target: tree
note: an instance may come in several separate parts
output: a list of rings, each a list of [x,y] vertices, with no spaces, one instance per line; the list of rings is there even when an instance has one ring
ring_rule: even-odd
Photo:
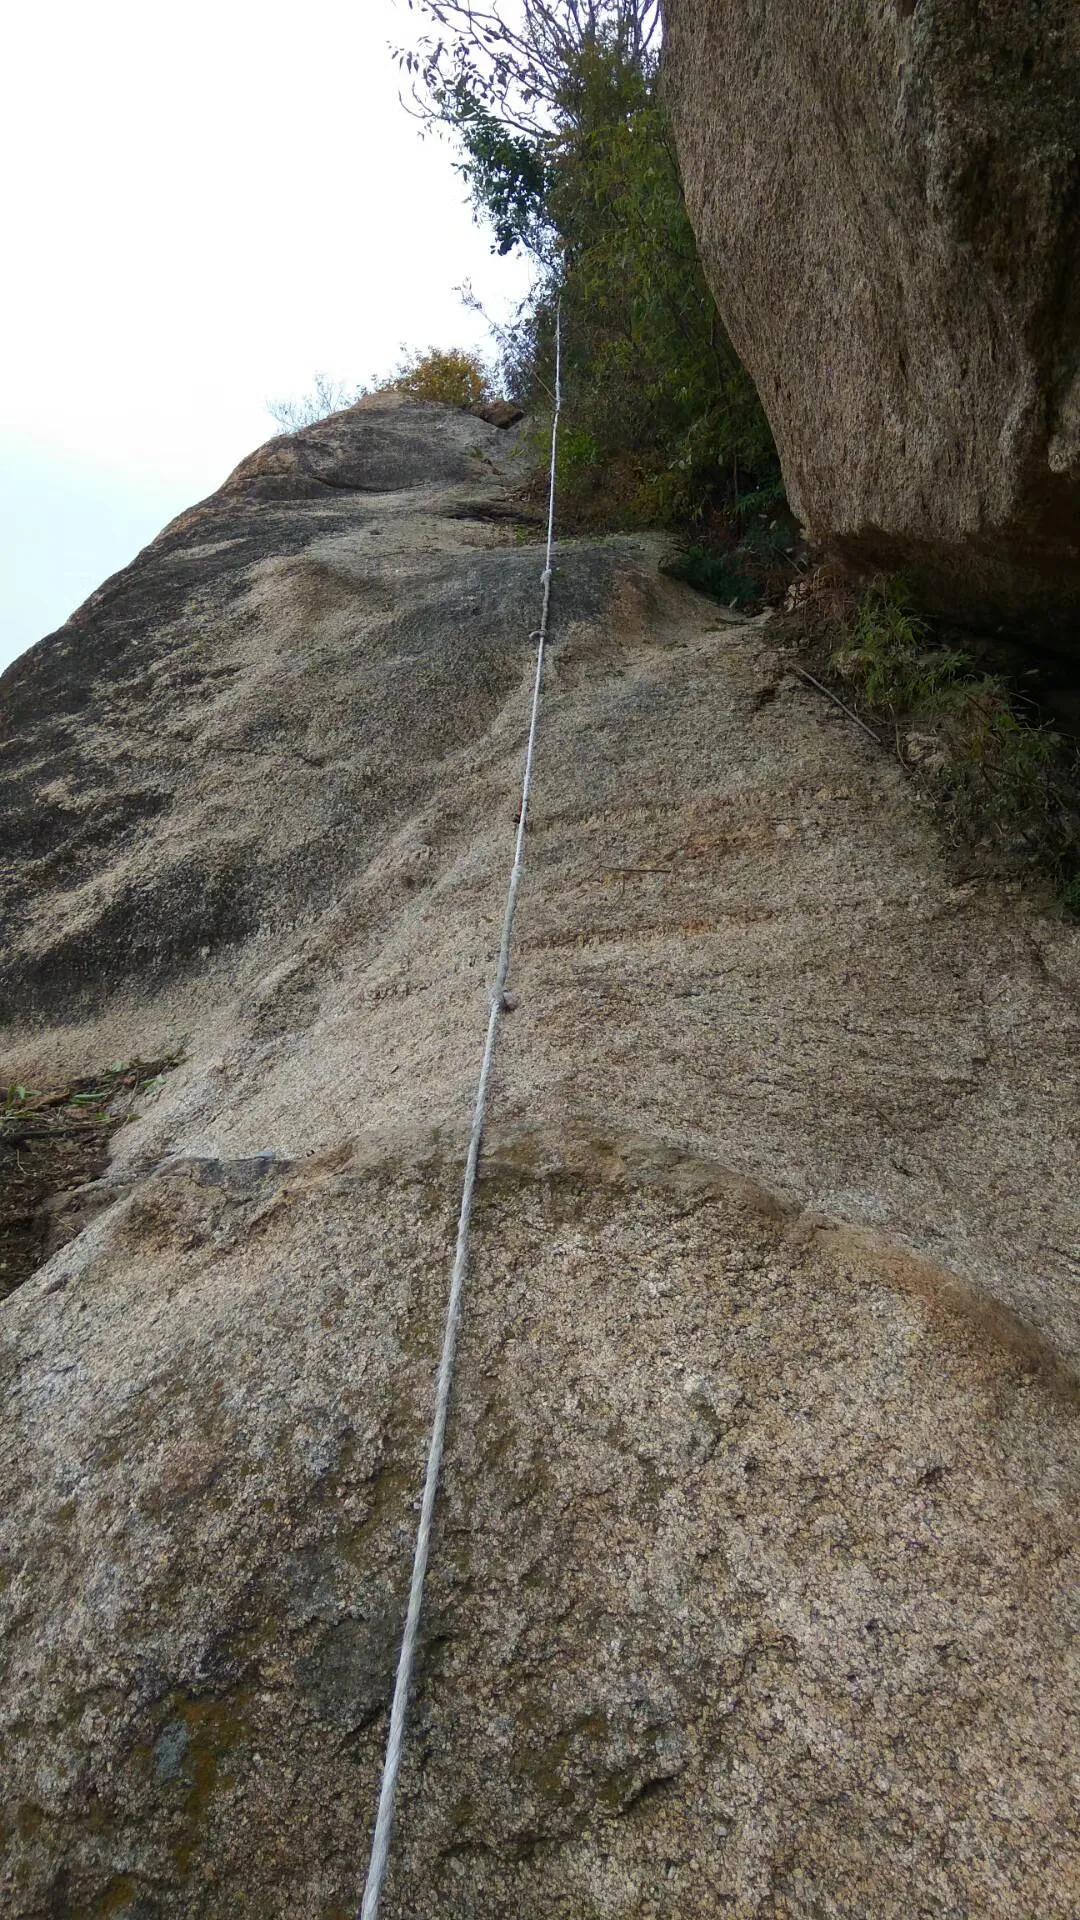
[[[323,419],[332,413],[354,404],[363,390],[359,388],[351,389],[321,373],[314,374],[312,391],[293,400],[281,399],[267,402],[268,410],[283,432],[294,433]]]
[[[410,0],[429,28],[400,58],[411,82],[414,110],[455,137],[478,215],[491,225],[499,252],[522,246],[536,262],[536,282],[504,354],[504,377],[520,399],[538,399],[549,387],[554,306],[562,295],[564,359],[573,422],[564,439],[563,485],[635,517],[683,518],[701,513],[717,497],[743,483],[771,479],[777,469],[771,436],[753,385],[731,347],[699,265],[668,128],[661,87],[659,6],[652,0],[521,0],[520,6],[471,4],[469,0]]]
[[[572,115],[584,63],[595,50],[603,50],[617,72],[655,72],[661,37],[661,0],[520,0],[519,6],[473,4],[473,0],[408,0],[409,10],[428,20],[437,31],[423,34],[414,47],[399,51],[399,60],[413,82],[413,98],[422,117],[440,120],[459,109],[464,98],[489,115],[509,134],[532,142],[556,132],[568,113]]]

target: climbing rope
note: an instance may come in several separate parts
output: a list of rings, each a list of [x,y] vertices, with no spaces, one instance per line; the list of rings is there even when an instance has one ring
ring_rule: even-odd
[[[543,670],[551,596],[558,432],[561,408],[561,304],[556,313],[555,401],[552,427],[546,552],[540,625],[531,636],[537,647],[531,709],[513,863],[508,886],[500,947],[466,1160],[454,1260],[452,1268],[421,1507],[404,1630],[400,1647],[374,1834],[359,1920],[377,1920],[387,1867],[435,1507],[442,1463],[469,1250],[469,1234],[492,1065],[501,1016],[505,1009],[514,916],[524,863],[524,844],[534,764]]]

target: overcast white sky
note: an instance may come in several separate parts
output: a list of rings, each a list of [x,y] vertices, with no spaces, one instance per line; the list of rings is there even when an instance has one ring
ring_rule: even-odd
[[[449,147],[420,133],[398,103],[399,78],[387,45],[415,30],[403,0],[188,0],[179,10],[128,0],[56,0],[10,13],[4,36],[6,83],[0,142],[6,294],[0,312],[0,666],[56,626],[174,514],[215,488],[240,458],[275,431],[265,400],[307,391],[316,370],[354,383],[392,366],[401,347],[483,342],[484,324],[464,310],[453,289],[469,278],[491,312],[503,319],[525,285],[522,266],[492,257],[489,238],[474,228]]]

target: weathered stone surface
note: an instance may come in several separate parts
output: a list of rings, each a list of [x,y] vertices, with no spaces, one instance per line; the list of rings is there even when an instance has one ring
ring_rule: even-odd
[[[668,81],[688,202],[705,265],[727,327],[757,384],[776,435],[790,496],[814,535],[862,566],[903,569],[935,606],[968,619],[1015,626],[1072,649],[1080,626],[1080,11],[1072,0],[666,0]]]
[[[952,883],[897,769],[786,673],[765,625],[716,627],[707,603],[657,575],[649,542],[615,539],[562,551],[528,876],[475,1222],[477,1236],[387,1920],[750,1920],[1071,1917],[1079,1872],[1069,1808],[1076,1482],[1078,938],[1021,903]],[[121,1130],[85,1225],[0,1309],[3,1910],[18,1916],[328,1920],[355,1912],[374,1806],[468,1120],[514,827],[541,559],[507,521],[513,438],[460,413],[382,406],[270,446],[5,678],[6,1073],[29,1082],[119,1057],[185,1055]]]
[[[501,399],[479,405],[473,410],[479,418],[501,429],[506,429],[520,422],[524,417],[524,409],[515,403]]]

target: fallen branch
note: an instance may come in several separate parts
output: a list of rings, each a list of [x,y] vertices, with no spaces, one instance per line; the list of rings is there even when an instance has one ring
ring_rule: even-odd
[[[804,669],[792,663],[788,663],[793,672],[819,690],[854,722],[879,748],[883,744],[876,732],[849,706],[838,697],[830,688]]]

